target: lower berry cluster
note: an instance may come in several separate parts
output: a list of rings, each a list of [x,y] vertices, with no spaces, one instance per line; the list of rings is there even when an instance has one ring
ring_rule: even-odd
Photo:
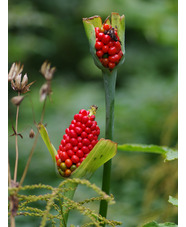
[[[63,139],[61,140],[61,144],[59,145],[58,154],[55,156],[58,169],[59,172],[61,176],[65,177],[69,177],[71,174],[83,161],[96,144],[98,141],[98,137],[100,133],[100,129],[95,120],[95,115],[91,114],[91,111],[86,111],[85,109],[81,109],[78,114],[74,114],[74,118],[71,122],[70,126],[65,130],[65,134],[63,135]]]
[[[117,29],[108,24],[104,24],[101,28],[97,27],[95,27],[96,39],[95,47],[96,51],[96,54],[103,66],[109,68],[109,69],[111,72],[114,68],[119,62],[123,55],[123,53],[121,49],[121,43],[119,37],[117,33]]]

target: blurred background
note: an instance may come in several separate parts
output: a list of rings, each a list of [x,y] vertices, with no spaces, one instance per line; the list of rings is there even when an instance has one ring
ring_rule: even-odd
[[[39,89],[45,81],[39,71],[42,63],[47,60],[57,68],[52,84],[53,93],[51,102],[47,100],[46,110],[44,119],[51,140],[57,149],[59,145],[65,130],[69,125],[74,115],[82,108],[88,109],[90,105],[95,104],[99,107],[96,118],[101,129],[100,138],[104,137],[105,115],[104,95],[101,71],[96,68],[89,51],[89,46],[82,23],[82,18],[99,15],[104,19],[112,12],[117,12],[126,16],[126,59],[123,65],[118,70],[115,105],[115,121],[114,140],[118,143],[134,143],[153,144],[177,147],[177,41],[177,17],[178,10],[177,0],[101,0],[88,1],[82,0],[73,0],[69,1],[61,0],[46,1],[36,0],[9,0],[9,69],[14,61],[19,61],[24,64],[24,73],[28,73],[29,82],[36,80],[29,93],[21,104],[20,110],[18,132],[22,133],[23,139],[19,139],[19,154],[18,181],[21,177],[33,142],[28,136],[31,127],[36,131],[34,120],[39,123],[43,104],[39,101]],[[140,226],[148,221],[155,220],[160,223],[168,221],[177,222],[177,209],[167,202],[169,195],[177,197],[177,160],[167,163],[158,155],[118,152],[113,161],[111,191],[117,202],[109,207],[108,218],[124,222],[121,226],[128,227]],[[34,184],[39,183],[48,184],[57,187],[61,180],[57,175],[51,157],[40,137],[24,184]],[[17,226],[23,227],[39,226],[40,218],[16,217]],[[15,155],[15,138],[9,136],[9,159],[13,177]],[[89,220],[74,211],[70,213],[69,224],[82,225]],[[15,125],[15,117],[16,109],[10,102],[9,107],[9,135],[13,133],[11,125]],[[89,198],[92,192],[83,187],[79,187],[74,199],[78,200]],[[101,188],[102,166],[94,175],[90,181]],[[99,203],[91,206],[96,212],[99,208]],[[9,99],[16,94],[9,88]]]

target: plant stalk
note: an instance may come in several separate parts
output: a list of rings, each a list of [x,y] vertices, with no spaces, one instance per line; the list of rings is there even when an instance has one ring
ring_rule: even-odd
[[[17,177],[18,162],[18,138],[17,134],[18,124],[19,108],[19,104],[17,107],[16,115],[16,119],[15,132],[16,130],[15,140],[16,154],[15,166],[14,171],[14,183],[16,183]],[[19,96],[19,93],[18,94]]]
[[[27,173],[32,157],[33,154],[36,146],[37,144],[38,139],[39,135],[39,131],[38,131],[35,138],[34,143],[32,147],[28,158],[27,163],[24,170],[23,174],[20,181],[19,186],[22,186],[23,183]],[[46,101],[47,97],[44,101],[42,109],[41,118],[40,123],[42,123],[44,118],[44,116],[46,105]]]
[[[111,73],[103,71],[103,77],[105,94],[106,112],[106,119],[105,138],[108,139],[113,140],[114,120],[114,106],[115,92],[116,80],[117,74],[117,70],[113,70]],[[112,160],[110,159],[109,161],[104,164],[103,171],[102,185],[102,189],[106,194],[110,194],[110,184],[111,172],[111,168]],[[100,208],[99,213],[100,215],[106,218],[107,214],[108,205],[107,201],[103,200],[101,200],[100,204]]]

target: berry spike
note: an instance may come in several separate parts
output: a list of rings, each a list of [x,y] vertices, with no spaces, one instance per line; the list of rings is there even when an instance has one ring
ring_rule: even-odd
[[[95,27],[96,38],[98,39],[95,44],[96,54],[100,61],[104,67],[109,68],[109,69],[111,72],[120,61],[121,57],[123,56],[123,52],[121,50],[121,46],[122,44],[119,38],[117,31],[117,27],[115,27],[115,28],[110,25],[106,23],[105,22],[101,28]],[[119,55],[118,55],[120,52],[120,58]]]
[[[95,115],[98,108],[97,106],[93,105],[92,105],[88,111],[84,109],[81,109],[78,114],[74,114],[74,118],[68,128],[66,129],[60,144],[59,147],[58,154],[54,157],[56,158],[56,162],[59,174],[64,177],[69,177],[74,170],[80,166],[80,165],[94,147],[97,143],[98,141],[98,137],[100,133],[100,129],[95,120]]]

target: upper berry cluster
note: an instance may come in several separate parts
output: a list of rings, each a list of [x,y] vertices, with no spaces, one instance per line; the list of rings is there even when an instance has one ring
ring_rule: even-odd
[[[61,175],[61,176],[66,177],[70,176],[73,171],[79,166],[96,144],[98,141],[98,137],[100,133],[100,129],[95,120],[95,115],[92,114],[91,111],[87,111],[83,109],[81,109],[78,114],[74,114],[74,119],[72,120],[70,125],[66,130],[60,145],[59,146],[58,153],[56,156],[56,160],[58,168],[58,170]]]
[[[96,54],[101,62],[103,66],[109,68],[110,71],[114,69],[114,68],[119,62],[123,55],[123,53],[121,49],[121,43],[119,37],[117,33],[117,29],[108,24],[103,24],[104,25],[100,28],[98,27],[95,27],[96,39],[95,47],[96,51]]]

